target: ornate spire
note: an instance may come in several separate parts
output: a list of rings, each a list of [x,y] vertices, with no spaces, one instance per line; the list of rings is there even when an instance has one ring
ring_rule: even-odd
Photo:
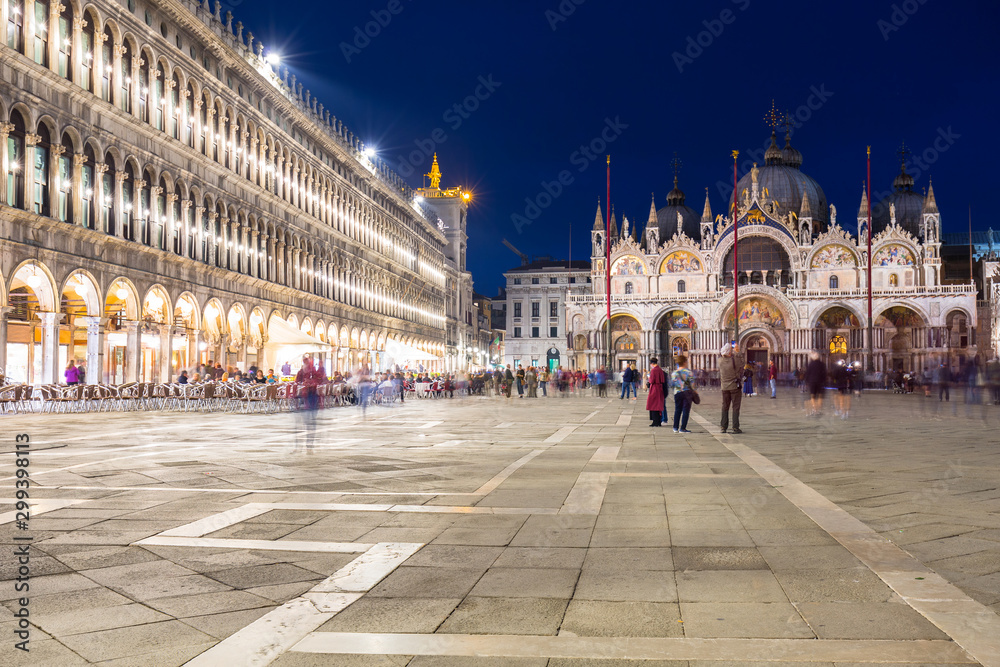
[[[934,213],[939,213],[939,211],[934,194],[932,180],[929,179],[929,185],[923,208],[923,213],[927,214]]]
[[[657,214],[655,204],[655,194],[653,194],[652,198],[650,211],[646,226],[646,229],[657,228],[658,224]]]
[[[436,153],[436,151],[433,156],[433,161],[431,171],[427,175],[430,179],[432,189],[440,189],[440,182],[442,175],[438,163]]]
[[[802,155],[798,150],[792,147],[790,142],[791,138],[791,127],[792,123],[790,114],[786,113],[784,118],[785,130],[785,145],[782,151],[782,158],[784,164],[796,169],[800,168],[802,161]]]
[[[869,212],[869,203],[866,188],[864,184],[863,185],[861,200],[861,203],[859,208],[858,217],[867,220]]]
[[[618,237],[618,229],[617,225],[616,216],[614,212],[614,208],[612,206],[612,212],[610,224],[610,236],[612,239]]]
[[[809,218],[813,217],[812,209],[808,191],[806,191],[803,196],[802,202],[799,214],[799,218]]]
[[[771,165],[781,164],[783,158],[781,150],[777,145],[776,130],[783,122],[784,119],[777,109],[773,98],[771,102],[771,107],[766,113],[764,117],[764,121],[766,125],[772,128],[771,139],[771,144],[765,153],[765,165]]]
[[[907,158],[910,153],[903,142],[898,152],[900,159],[900,174],[894,179],[893,184],[894,189],[898,192],[905,191],[911,191],[914,183],[913,177],[906,172],[906,162]]]
[[[704,207],[701,219],[701,222],[712,222],[713,218],[709,199],[708,188],[705,188],[706,194]]]
[[[685,196],[678,186],[679,177],[679,173],[682,163],[675,153],[671,163],[673,167],[674,174],[673,185],[673,189],[668,193],[667,198],[668,205],[684,205]]]
[[[604,224],[600,202],[600,198],[598,201],[596,213],[595,220],[593,228],[594,231],[600,231],[604,229]]]

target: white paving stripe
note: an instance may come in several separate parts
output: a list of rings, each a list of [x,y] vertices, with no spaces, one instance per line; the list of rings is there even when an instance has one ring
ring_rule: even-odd
[[[205,445],[197,445],[184,448],[161,451],[151,452],[107,459],[98,459],[93,461],[60,468],[37,471],[32,471],[31,476],[35,478],[42,475],[96,465],[105,465],[117,461],[152,456],[156,456],[181,452],[186,452],[194,450],[205,449]],[[12,477],[0,478],[0,482],[13,480],[16,477]]]
[[[372,544],[356,543],[340,543],[326,542],[240,539],[234,538],[176,537],[159,535],[143,539],[132,544],[136,546],[160,546],[177,547],[181,546],[203,548],[220,548],[329,553],[356,553],[365,551],[373,546]]]
[[[788,662],[919,663],[942,663],[975,664],[954,642],[938,640],[832,640],[810,639],[717,639],[493,635],[345,633],[313,632],[292,647],[293,652],[324,654],[546,658],[620,660],[679,660]]]
[[[977,602],[859,520],[764,456],[726,435],[714,434],[718,440],[778,491],[866,565],[912,607],[959,644],[985,667],[1000,667],[1000,617],[989,608]],[[713,425],[699,415],[692,415],[704,428],[714,430]]]
[[[264,514],[272,510],[271,505],[260,503],[252,503],[219,513],[176,528],[164,531],[157,535],[165,537],[201,537],[209,533],[217,531],[254,517]]]
[[[34,499],[29,501],[29,526],[30,524],[30,517],[35,517],[39,515],[82,503],[88,502],[91,499]],[[17,510],[0,514],[0,525],[12,522],[17,520],[17,514],[23,514],[23,511],[15,511]],[[12,498],[0,498],[0,504],[13,504],[19,501]]]
[[[621,449],[621,446],[600,446],[591,458],[589,463],[611,463],[616,461]]]
[[[566,426],[559,429],[553,434],[543,441],[545,443],[558,443],[563,441],[568,436],[575,431],[578,426],[576,425],[569,425],[571,426]]]
[[[579,475],[576,483],[568,495],[562,507],[559,511],[560,514],[598,514],[601,508],[606,490],[610,477],[610,473],[603,472],[599,473],[584,472]]]
[[[630,425],[632,418],[632,414],[622,413],[619,417],[615,425],[618,426],[626,426]]]
[[[534,450],[519,459],[505,468],[499,473],[485,483],[474,492],[473,495],[486,495],[494,490],[504,481],[517,470],[534,458],[544,452],[544,450]]]
[[[584,423],[588,422],[594,417],[600,413],[602,411],[599,409],[590,413],[580,421],[580,423]]]

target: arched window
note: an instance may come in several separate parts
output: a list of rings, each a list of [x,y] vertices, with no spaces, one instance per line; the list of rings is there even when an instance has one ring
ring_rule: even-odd
[[[209,115],[210,103],[206,96],[203,102],[201,112],[201,137],[200,152],[207,156],[209,155],[209,150],[210,140],[209,133],[211,132],[211,128],[209,124]]]
[[[81,33],[81,52],[82,56],[81,69],[81,79],[79,83],[81,87],[88,91],[94,92],[96,90],[93,76],[95,25],[94,16],[88,15],[86,19],[86,24]]]
[[[745,239],[741,238],[739,244],[739,259],[740,285],[747,283],[747,272],[751,273],[750,282],[763,282],[762,273],[766,271],[770,274],[780,272],[780,277],[781,286],[786,286],[790,284],[792,274],[790,262],[787,254],[782,246],[770,238],[759,236],[750,236]],[[725,258],[721,277],[724,287],[733,287],[734,252],[730,249]]]
[[[889,285],[893,287],[897,287],[899,283],[898,275],[894,273],[889,275]]]
[[[150,113],[150,81],[151,83],[150,69],[155,69],[155,63],[148,62],[144,65],[140,65],[138,69],[139,81],[138,80],[139,108],[139,118],[144,122],[152,124],[153,117]],[[140,59],[144,60],[140,54]]]
[[[220,134],[220,129],[222,126],[222,121],[221,116],[222,110],[221,105],[216,107],[216,112],[212,118],[211,139],[211,156],[214,161],[219,162],[220,158],[219,146]]]
[[[182,196],[180,185],[175,185],[174,196],[171,206],[170,218],[172,222],[171,246],[175,254],[179,255],[183,255],[183,239],[188,227],[188,221],[182,218],[181,196]]]
[[[81,168],[81,224],[88,229],[96,229],[97,211],[96,203],[99,197],[95,195],[97,188],[94,177],[95,156],[91,147],[87,146],[84,151],[84,163]]]
[[[210,248],[214,246],[215,237],[214,230],[211,225],[211,219],[209,214],[211,209],[206,200],[202,217],[201,242],[201,260],[206,263],[210,263]]]
[[[34,0],[34,21],[35,25],[34,44],[34,58],[35,62],[43,66],[48,67],[49,62],[48,55],[48,40],[49,0]]]
[[[67,5],[62,5],[63,9],[58,19],[58,57],[57,70],[59,75],[68,79],[72,77],[72,56],[73,10]]]
[[[626,282],[624,288],[624,293],[627,294],[633,294],[633,283],[631,282]]]
[[[11,122],[14,127],[9,134],[7,142],[8,161],[7,184],[7,201],[10,206],[25,209],[24,194],[24,175],[26,170],[25,157],[25,124],[20,112],[14,111],[11,115]]]
[[[165,81],[166,73],[158,67],[152,65],[151,70],[151,77],[152,87],[150,97],[150,106],[152,113],[153,124],[156,129],[162,131],[166,131],[165,118],[166,109],[165,104],[167,102]]]
[[[683,280],[679,280],[677,284],[677,291],[678,293],[682,293],[686,292],[686,282]]]
[[[117,222],[115,192],[116,173],[114,160],[111,154],[106,154],[104,164],[106,168],[101,177],[100,192],[101,218],[100,224],[104,232],[110,235],[116,234]]]
[[[153,201],[154,207],[154,211],[152,221],[152,240],[154,247],[163,250],[167,250],[167,218],[166,197],[167,193],[165,180],[161,177],[159,184],[159,188],[156,193]]]
[[[224,259],[224,255],[227,255],[226,248],[228,232],[224,232],[223,222],[226,212],[224,205],[219,202],[215,224],[215,240],[216,244],[215,257],[215,265],[218,267],[228,266],[228,259]]]
[[[829,277],[829,286],[830,290],[839,288],[839,280],[838,276],[834,275]]]
[[[114,40],[111,32],[110,27],[106,27],[103,33],[103,41],[101,47],[101,62],[103,69],[100,73],[101,79],[101,86],[100,95],[103,100],[110,103],[112,101],[111,92],[113,65],[113,52]]]
[[[8,0],[8,8],[7,41],[8,47],[18,52],[23,52],[23,25],[24,21],[23,12],[24,0]]]
[[[165,104],[165,110],[170,120],[170,130],[171,136],[175,139],[180,139],[180,128],[182,120],[181,115],[183,110],[179,107],[180,81],[176,72],[171,79],[172,84],[167,95],[167,100]]]
[[[133,86],[132,73],[133,59],[134,55],[130,44],[127,39],[122,41],[122,53],[120,63],[120,107],[127,113],[132,113],[132,96]],[[109,64],[112,60],[106,60]],[[110,51],[108,56],[110,59]]]
[[[195,93],[193,87],[189,84],[187,90],[187,94],[184,105],[184,116],[183,121],[185,129],[184,141],[192,148],[195,148],[194,134],[193,130],[194,114],[194,99]]]
[[[830,354],[847,354],[847,341],[842,335],[836,335],[831,338],[829,345]]]
[[[128,240],[135,240],[135,223],[137,214],[136,189],[136,176],[133,168],[131,164],[127,164],[125,170],[125,176],[122,186],[122,191],[123,209],[121,218],[122,220],[122,236]]]
[[[45,125],[39,125],[38,129],[39,141],[34,147],[34,153],[32,179],[33,186],[32,191],[33,212],[46,216],[50,216],[48,191],[49,185],[49,161],[51,145],[49,131]]]
[[[63,222],[73,222],[73,195],[72,191],[73,179],[73,163],[74,147],[69,135],[64,135],[62,143],[63,151],[58,158],[58,180],[56,184],[57,192],[57,218]]]

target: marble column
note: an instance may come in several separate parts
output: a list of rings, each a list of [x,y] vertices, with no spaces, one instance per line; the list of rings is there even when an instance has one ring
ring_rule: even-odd
[[[105,329],[108,319],[100,317],[81,317],[80,319],[85,323],[87,330],[86,383],[91,384],[96,384],[102,381],[104,365],[104,345]]]
[[[136,321],[127,321],[124,323],[126,332],[125,375],[124,380],[126,383],[140,381],[141,375],[142,351],[141,338],[141,323]]]
[[[0,147],[4,148],[0,153],[0,178],[2,178],[2,183],[0,183],[0,202],[7,204],[11,206],[15,206],[16,202],[8,202],[8,189],[7,180],[10,169],[10,165],[9,150],[6,149],[10,132],[14,129],[13,123],[3,122],[0,125]]]
[[[84,220],[84,198],[86,194],[83,187],[83,168],[86,163],[88,158],[83,154],[73,154],[73,165],[72,184],[69,196],[72,202],[71,206],[72,210],[71,223],[78,225],[82,225]],[[91,200],[96,195],[96,183],[91,183]],[[91,224],[96,228],[96,221],[91,220]]]
[[[14,309],[8,306],[0,306],[0,374],[6,374],[7,358],[8,314]]]
[[[173,328],[170,324],[162,324],[159,329],[160,339],[159,382],[171,382],[173,378],[172,360]]]
[[[41,312],[37,314],[41,321],[43,329],[42,342],[43,365],[42,382],[56,384],[63,380],[59,360],[59,338],[60,330],[59,323],[64,318],[64,313]]]

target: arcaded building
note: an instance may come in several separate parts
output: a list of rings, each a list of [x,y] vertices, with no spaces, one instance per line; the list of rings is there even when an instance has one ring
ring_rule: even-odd
[[[0,137],[3,143],[0,203],[0,366],[13,381],[58,382],[68,358],[85,363],[88,381],[167,381],[182,369],[213,360],[231,366],[269,365],[310,347],[326,361],[328,370],[385,365],[387,340],[438,357],[425,365],[439,369],[461,366],[457,351],[475,340],[470,321],[472,284],[464,263],[467,192],[460,188],[417,194],[395,174],[285,69],[228,12],[189,0],[62,0],[11,0],[0,7],[6,38],[0,57]]]

